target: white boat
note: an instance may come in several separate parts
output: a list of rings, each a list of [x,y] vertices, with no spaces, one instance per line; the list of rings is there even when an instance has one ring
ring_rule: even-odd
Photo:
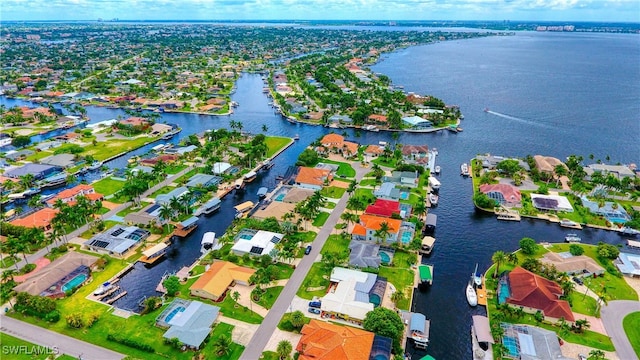
[[[435,166],[434,170],[434,174],[440,174],[441,170],[441,168],[438,164],[438,166]]]
[[[581,242],[581,238],[579,237],[575,234],[567,234],[565,237],[565,242],[573,243],[580,242]]]
[[[249,171],[248,173],[244,175],[244,181],[247,182],[251,182],[256,179],[257,173],[254,171]]]
[[[363,130],[375,132],[377,132],[380,130],[374,125],[367,125],[363,127]]]
[[[436,191],[439,190],[441,184],[439,180],[432,176],[429,176],[428,181],[429,186],[434,190]]]
[[[93,295],[100,295],[105,294],[105,293],[113,288],[113,286],[110,282],[106,282],[104,283],[94,291]]]
[[[94,161],[92,164],[87,167],[89,171],[90,170],[97,170],[101,168],[103,164],[103,163],[98,161]]]
[[[259,198],[264,198],[266,195],[268,191],[268,188],[266,187],[262,187],[258,190],[257,194]]]
[[[467,285],[466,290],[466,297],[468,302],[470,306],[475,306],[478,304],[478,300],[476,292],[473,285],[473,280],[470,280]]]
[[[469,170],[468,164],[467,163],[463,163],[460,168],[461,168],[461,175],[464,176],[468,176],[470,175]]]
[[[201,253],[206,253],[212,249],[215,243],[216,237],[216,236],[215,232],[206,232],[203,236],[202,240],[201,241]]]
[[[478,265],[477,263],[474,272],[474,283],[476,287],[478,287],[482,286],[482,276],[479,272],[478,274]]]
[[[434,194],[435,193],[430,193],[428,196],[429,200],[431,204],[431,205],[436,206],[438,203],[438,199],[439,199],[438,195]]]
[[[236,190],[239,190],[243,188],[244,186],[244,182],[243,178],[241,178],[236,180],[234,186]]]
[[[293,140],[299,140],[299,138],[300,138],[298,134],[296,134],[293,138]]]
[[[559,224],[563,227],[578,229],[582,229],[582,226],[579,224],[573,221],[566,219],[562,219]]]
[[[621,229],[619,233],[621,235],[631,236],[635,236],[640,235],[640,231],[637,230],[632,228],[626,227],[625,227]]]

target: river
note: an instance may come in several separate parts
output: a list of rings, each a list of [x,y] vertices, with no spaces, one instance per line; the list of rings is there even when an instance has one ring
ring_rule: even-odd
[[[459,177],[459,165],[479,153],[512,156],[543,154],[563,159],[571,153],[603,160],[609,155],[612,163],[638,163],[640,156],[638,137],[640,130],[640,69],[637,65],[640,54],[640,45],[637,35],[541,33],[527,32],[508,37],[494,37],[446,42],[410,48],[385,55],[372,71],[387,74],[396,85],[403,85],[406,91],[435,95],[449,104],[458,104],[465,116],[462,133],[402,134],[396,142],[407,144],[425,144],[439,149],[438,163],[442,168],[439,206],[431,211],[439,216],[434,254],[422,261],[434,264],[434,284],[429,290],[415,293],[414,310],[424,313],[431,321],[431,341],[427,353],[441,359],[468,359],[472,357],[470,342],[471,315],[485,313],[481,307],[469,308],[463,292],[476,263],[482,271],[491,265],[490,256],[497,250],[514,251],[522,237],[531,237],[539,241],[560,242],[569,231],[543,221],[499,222],[494,217],[476,212],[471,201],[471,180]],[[224,199],[221,211],[209,217],[201,217],[197,230],[189,237],[173,244],[168,257],[148,270],[140,263],[120,281],[129,294],[116,302],[117,307],[136,309],[141,298],[154,294],[155,287],[165,272],[172,272],[192,263],[199,255],[200,241],[204,232],[213,231],[220,236],[233,219],[232,206],[247,200],[256,201],[256,190],[263,185],[273,189],[275,175],[284,173],[308,144],[330,130],[322,127],[288,123],[274,113],[262,91],[263,83],[259,75],[243,74],[237,82],[237,92],[231,97],[240,104],[231,116],[211,116],[175,113],[162,113],[162,121],[178,124],[184,130],[169,142],[176,143],[183,137],[209,129],[229,127],[229,120],[242,121],[244,130],[258,134],[266,124],[270,135],[293,136],[299,133],[301,139],[275,159],[275,166],[248,185],[246,193],[239,196],[231,194]],[[614,233],[586,228],[578,233],[585,243],[595,244],[600,241],[621,245],[623,238]],[[389,133],[355,132],[346,128],[346,137],[362,144],[374,144],[380,141],[394,142]],[[92,123],[114,118],[123,111],[89,106],[87,111]],[[106,166],[117,168],[125,167],[128,156],[109,161]],[[25,102],[2,98],[0,102],[8,107]],[[132,154],[144,154],[156,143],[137,150]],[[418,358],[427,352],[409,349]],[[497,114],[484,112],[485,107]]]

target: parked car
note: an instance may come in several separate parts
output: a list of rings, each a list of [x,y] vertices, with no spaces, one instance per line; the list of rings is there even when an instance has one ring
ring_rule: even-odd
[[[582,279],[577,277],[574,277],[572,278],[574,282],[580,285],[583,285],[583,281]]]
[[[321,302],[319,301],[313,301],[309,302],[308,306],[311,308],[320,308],[321,306]]]
[[[319,309],[310,307],[309,309],[308,307],[308,312],[311,313],[315,314],[319,314],[322,312]]]
[[[305,250],[305,255],[309,255],[312,249],[312,246],[310,245],[308,245]]]

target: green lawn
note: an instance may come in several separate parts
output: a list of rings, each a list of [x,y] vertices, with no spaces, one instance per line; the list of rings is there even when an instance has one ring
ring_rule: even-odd
[[[338,187],[328,186],[330,187],[325,187],[321,190],[321,194],[326,197],[329,198],[339,199],[343,196],[346,191],[346,189]]]
[[[46,151],[37,151],[33,154],[29,156],[27,156],[25,160],[32,162],[37,162],[37,161],[47,157],[50,156],[54,155],[53,152],[48,151],[44,150]]]
[[[264,351],[262,354],[260,359],[263,360],[280,360],[279,356],[276,352],[272,351]]]
[[[148,136],[141,137],[129,140],[127,139],[111,139],[103,142],[99,142],[95,145],[89,144],[84,147],[85,151],[80,154],[83,156],[90,155],[94,157],[96,160],[101,161],[121,153],[131,151],[154,141],[156,138]]]
[[[187,165],[181,164],[177,164],[173,163],[175,164],[169,164],[166,168],[164,172],[169,175],[177,174],[179,172],[187,168]],[[191,171],[190,170],[187,174],[191,173]],[[192,170],[193,171],[198,169],[196,169]],[[190,175],[193,176],[193,175],[194,174]]]
[[[374,178],[370,179],[364,179],[360,181],[359,185],[362,186],[376,186],[377,184],[377,180]]]
[[[326,212],[320,212],[312,224],[317,227],[322,227],[330,216],[330,214]]]
[[[132,206],[128,207],[123,210],[122,210],[115,215],[119,216],[124,217],[129,214],[140,210],[146,206],[150,204],[151,203],[145,202],[140,202],[141,205],[138,207]]]
[[[268,148],[267,154],[267,158],[272,156],[278,151],[284,147],[292,141],[292,139],[284,137],[268,136],[265,138],[265,142]]]
[[[330,275],[330,270],[326,270],[323,264],[319,263],[314,263],[309,271],[297,293],[297,295],[304,299],[311,300],[316,296],[320,297],[326,295],[326,289],[330,283],[328,279]],[[323,289],[310,291],[306,288],[318,288],[321,287]]]
[[[280,330],[299,333],[297,332],[293,326],[292,326],[290,321],[291,313],[285,313],[277,326]],[[311,319],[310,318],[305,316],[305,324],[309,323]]]
[[[276,286],[274,287],[266,288],[264,293],[261,295],[260,300],[256,302],[258,304],[267,309],[271,309],[277,298],[285,286]]]
[[[170,186],[166,186],[159,189],[150,195],[149,198],[154,198],[162,194],[167,194],[177,188]]]
[[[110,177],[99,180],[92,184],[96,192],[104,195],[105,196],[111,195],[122,189],[126,183],[123,181],[115,180]]]
[[[212,345],[213,345],[213,339],[215,339],[222,335],[226,336],[230,338],[234,326],[232,325],[221,322],[215,326],[206,345],[202,350],[201,353],[204,354],[206,359],[213,359],[234,360],[239,359],[245,347],[239,344],[233,343],[231,344],[229,353],[223,356],[219,356],[215,354],[215,350]],[[188,354],[190,352],[185,352]]]
[[[350,243],[350,237],[344,237],[340,235],[330,235],[321,250],[322,255],[323,254],[331,252],[334,253],[339,253],[347,251]]]
[[[400,250],[397,250],[394,255],[392,262],[393,262],[393,266],[405,269],[409,269],[413,265],[417,263],[417,259],[416,254]]]
[[[2,351],[3,359],[25,360],[48,359],[48,355],[54,355],[58,354],[57,350],[44,347],[19,339],[4,333],[0,333],[0,344],[2,344]],[[57,359],[66,360],[76,358],[66,355],[61,356],[55,358]]]
[[[414,279],[414,274],[411,270],[382,266],[379,269],[378,275],[386,278],[390,282],[400,291],[406,291],[407,288],[413,287]],[[398,302],[397,307],[403,310],[409,310],[411,300],[406,295],[405,298]]]
[[[351,165],[347,163],[334,161],[326,159],[322,159],[318,162],[325,163],[339,165],[339,167],[337,171],[336,170],[336,175],[340,177],[351,177],[349,178],[355,177],[356,173],[352,166]]]
[[[635,312],[626,316],[623,321],[623,326],[629,340],[638,358],[640,358],[640,312]]]
[[[584,294],[573,291],[569,294],[568,302],[570,302],[572,311],[578,313],[598,317],[600,317],[597,304],[595,299],[589,296],[585,296]]]

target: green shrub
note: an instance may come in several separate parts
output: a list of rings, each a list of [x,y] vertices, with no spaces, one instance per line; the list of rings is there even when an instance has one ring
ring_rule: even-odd
[[[85,323],[83,318],[81,314],[76,312],[77,313],[72,313],[66,316],[66,321],[68,326],[72,328],[79,329],[83,327],[84,327]]]
[[[107,336],[107,340],[119,343],[126,346],[130,347],[150,353],[154,353],[155,349],[151,346],[147,344],[139,342],[133,339],[126,337],[121,337],[116,335],[108,334]]]
[[[576,244],[571,244],[569,247],[569,249],[570,253],[574,256],[579,256],[583,254],[584,253],[584,249],[580,246]]]

